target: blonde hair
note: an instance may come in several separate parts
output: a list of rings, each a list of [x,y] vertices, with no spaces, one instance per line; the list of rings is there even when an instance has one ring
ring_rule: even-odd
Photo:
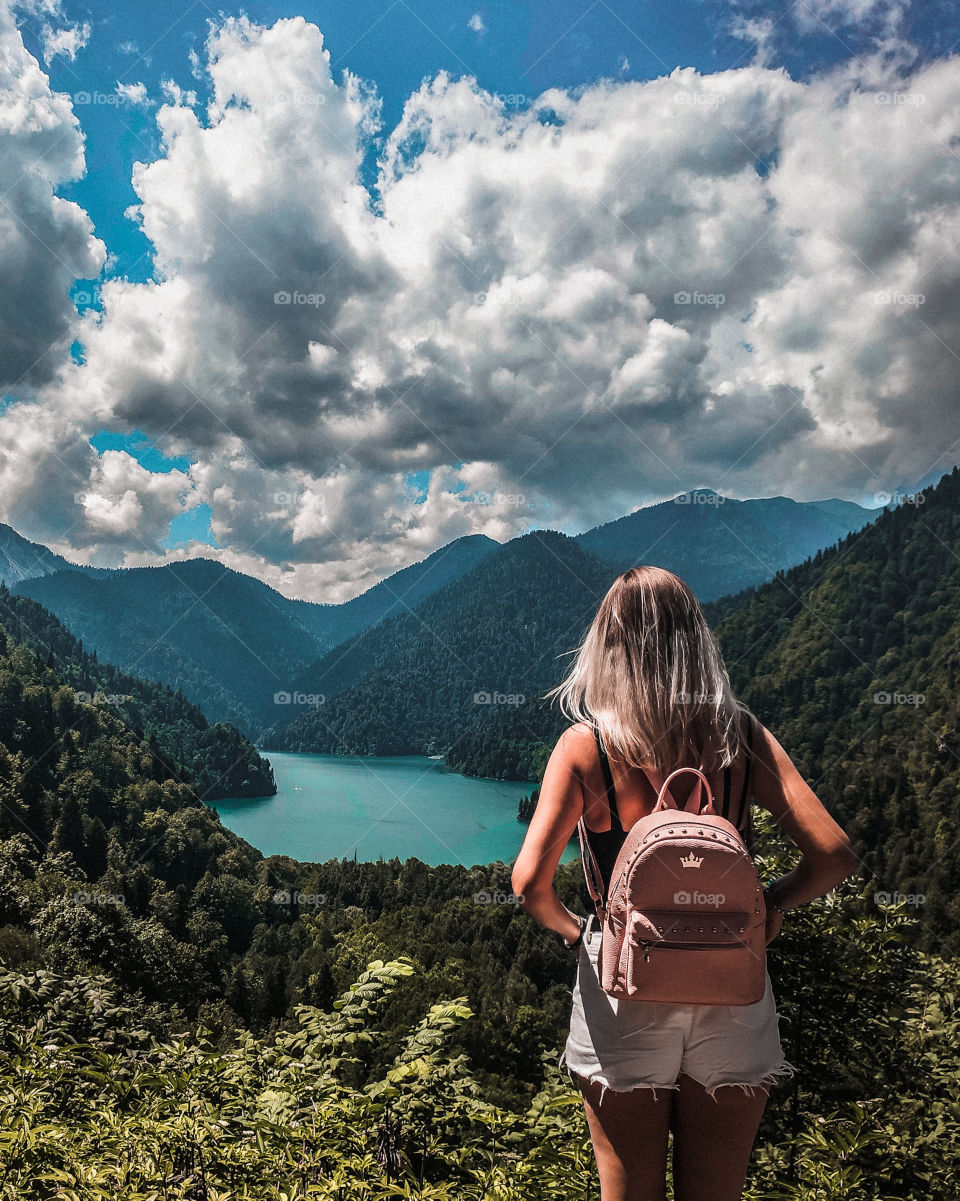
[[[680,577],[661,567],[642,565],[620,574],[607,592],[579,648],[565,681],[545,694],[545,698],[559,698],[561,711],[573,722],[586,722],[597,728],[605,749],[617,752],[629,765],[656,767],[664,777],[678,766],[695,766],[710,772],[731,765],[743,747],[750,710],[735,698],[721,654],[695,595]]]

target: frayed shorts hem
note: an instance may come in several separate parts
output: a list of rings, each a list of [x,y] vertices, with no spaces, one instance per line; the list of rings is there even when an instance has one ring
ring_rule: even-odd
[[[710,1085],[693,1076],[689,1077],[703,1087],[712,1100],[717,1101],[715,1094],[717,1089],[723,1087],[740,1087],[747,1096],[755,1096],[755,1089],[761,1089],[769,1096],[770,1088],[778,1082],[778,1078],[784,1076],[792,1076],[797,1070],[794,1066],[784,1062],[784,1064],[763,1076],[760,1080],[748,1082],[734,1081],[723,1081]]]
[[[791,1076],[798,1070],[784,1060],[783,1064],[764,1075],[761,1079],[754,1081],[721,1081],[709,1084],[685,1072],[694,1082],[701,1085],[711,1099],[718,1103],[717,1090],[724,1087],[740,1087],[747,1096],[755,1096],[758,1088],[769,1096],[770,1088],[778,1082],[778,1077]],[[598,1104],[602,1104],[604,1095],[608,1091],[620,1094],[632,1092],[638,1089],[653,1089],[653,1100],[657,1100],[657,1090],[679,1090],[679,1082],[667,1083],[640,1082],[622,1085],[613,1083],[602,1073],[579,1073],[567,1065],[566,1070],[569,1078],[574,1087],[579,1087],[577,1077],[591,1084],[598,1084],[602,1086]],[[566,1057],[565,1049],[560,1058],[560,1066],[563,1067]]]

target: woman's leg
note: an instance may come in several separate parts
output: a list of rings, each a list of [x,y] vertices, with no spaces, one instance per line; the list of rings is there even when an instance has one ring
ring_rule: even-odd
[[[653,1090],[647,1086],[619,1093],[576,1074],[576,1080],[582,1094],[601,1184],[601,1201],[665,1201],[667,1149],[671,1110],[675,1091],[666,1087]]]
[[[752,1096],[735,1084],[717,1087],[714,1100],[703,1086],[684,1073],[678,1077],[679,1088],[675,1095],[673,1175],[675,1201],[741,1201],[744,1183],[755,1139],[768,1098],[766,1086],[756,1085]]]

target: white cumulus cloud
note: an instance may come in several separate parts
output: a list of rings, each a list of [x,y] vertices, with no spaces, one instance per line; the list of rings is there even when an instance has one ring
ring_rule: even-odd
[[[213,26],[203,65],[212,87],[205,114],[171,82],[157,114],[162,154],[134,168],[135,216],[155,250],[155,280],[104,280],[101,311],[70,312],[67,277],[96,275],[103,252],[82,212],[55,199],[65,149],[32,150],[41,211],[61,219],[53,234],[74,260],[49,283],[39,317],[83,342],[84,359],[33,372],[34,398],[0,414],[0,445],[19,437],[28,451],[26,473],[0,455],[0,505],[14,524],[75,553],[154,562],[168,518],[197,503],[210,504],[218,557],[295,595],[340,600],[463,533],[506,539],[535,523],[577,530],[704,481],[735,495],[857,495],[920,478],[958,444],[954,392],[960,214],[957,159],[948,151],[960,134],[960,59],[909,68],[885,52],[803,83],[760,63],[707,76],[685,68],[649,82],[605,80],[572,93],[554,88],[520,108],[444,72],[423,82],[381,144],[376,204],[361,181],[360,167],[380,124],[380,104],[369,86],[347,72],[334,79],[320,29],[299,17],[264,28],[242,16]],[[188,471],[154,478],[121,451],[97,456],[86,440],[99,427],[143,431],[192,463]],[[83,163],[71,110],[21,50],[14,95],[29,81],[54,133],[74,130],[70,169]],[[12,146],[37,135],[26,105],[6,118]],[[3,281],[0,302],[11,329],[20,319],[21,293]],[[21,321],[23,372],[38,338],[36,321]],[[412,472],[427,473],[426,489],[410,486]]]

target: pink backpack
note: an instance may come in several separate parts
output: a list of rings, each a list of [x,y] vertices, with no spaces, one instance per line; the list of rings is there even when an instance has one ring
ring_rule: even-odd
[[[765,904],[757,868],[737,826],[715,812],[709,782],[698,768],[680,767],[663,780],[655,769],[645,769],[658,792],[657,807],[629,828],[613,868],[606,904],[598,886],[601,876],[582,816],[578,825],[585,878],[602,929],[598,979],[604,992],[617,999],[687,1004],[748,1005],[762,1000],[766,985]],[[668,789],[671,781],[687,771],[698,778],[684,807],[679,807]],[[601,755],[609,792],[613,785],[605,755]],[[705,804],[690,809],[693,799],[705,800]]]

